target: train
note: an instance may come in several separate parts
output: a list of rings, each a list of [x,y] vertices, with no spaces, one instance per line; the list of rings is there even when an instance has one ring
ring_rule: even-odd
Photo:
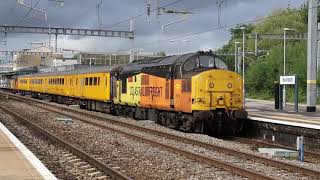
[[[95,67],[70,71],[56,72],[40,73],[16,76],[11,81],[11,88],[17,93],[24,95],[31,95],[32,97],[70,105],[78,105],[82,108],[90,110],[103,112],[118,116],[124,116],[139,120],[150,120],[167,127],[185,132],[208,134],[213,136],[234,135],[241,131],[243,120],[247,118],[248,114],[244,108],[243,104],[242,83],[242,77],[238,74],[229,70],[227,66],[220,57],[211,52],[198,52],[181,55],[177,55],[154,58],[148,58],[123,65],[108,67]]]

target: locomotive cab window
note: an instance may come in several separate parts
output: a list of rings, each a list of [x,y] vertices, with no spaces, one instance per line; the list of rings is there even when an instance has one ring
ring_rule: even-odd
[[[193,70],[197,68],[198,68],[199,64],[198,66],[198,61],[197,57],[193,57],[191,58],[184,63],[183,67],[183,71],[188,72]]]
[[[210,68],[223,69],[227,70],[228,68],[226,64],[219,58],[214,56],[199,56],[199,66],[203,68]]]

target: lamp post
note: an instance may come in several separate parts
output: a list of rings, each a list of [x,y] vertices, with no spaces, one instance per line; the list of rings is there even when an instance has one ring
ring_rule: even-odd
[[[143,49],[139,49],[139,47],[136,51],[137,55],[137,60],[139,60],[139,52],[141,52],[145,50]]]
[[[286,73],[286,32],[289,31],[294,31],[294,29],[286,28],[282,29],[284,30],[284,36],[283,43],[284,41],[283,48],[284,52],[283,61],[283,74],[285,77]],[[286,88],[284,87],[286,87],[284,84],[283,89],[283,107],[286,108]]]
[[[234,58],[235,64],[235,68],[234,69],[236,73],[237,71],[237,60],[238,52],[237,54],[238,49],[237,51],[237,45],[241,43],[239,42],[235,42],[235,58],[234,56],[235,60]]]

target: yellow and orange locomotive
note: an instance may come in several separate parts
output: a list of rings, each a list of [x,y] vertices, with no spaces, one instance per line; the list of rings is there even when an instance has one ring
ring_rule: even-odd
[[[101,111],[117,115],[121,115],[131,117],[137,119],[149,119],[168,127],[188,132],[204,133],[214,135],[233,134],[237,132],[241,126],[242,120],[247,118],[247,112],[243,109],[242,84],[242,77],[234,72],[227,70],[226,64],[218,57],[211,53],[199,52],[176,56],[171,56],[141,60],[125,65],[108,68],[106,67],[99,67],[65,72],[43,73],[19,76],[12,81],[12,86],[22,94],[30,94],[35,97],[43,99],[49,99],[59,103],[78,104],[87,109]]]

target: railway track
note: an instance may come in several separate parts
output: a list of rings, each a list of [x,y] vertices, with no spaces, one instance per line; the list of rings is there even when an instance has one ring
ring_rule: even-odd
[[[223,153],[245,159],[252,160],[275,167],[286,170],[300,173],[304,175],[320,177],[320,172],[315,170],[303,167],[298,166],[281,161],[267,158],[248,153],[230,149],[226,148],[203,142],[198,141],[185,137],[151,129],[143,127],[133,124],[121,121],[111,120],[103,116],[90,114],[84,111],[73,109],[68,108],[34,99],[26,98],[28,101],[19,99],[22,97],[14,95],[9,95],[14,99],[22,102],[31,104],[38,107],[46,109],[50,111],[68,116],[99,127],[117,132],[131,138],[151,144],[179,154],[181,154],[193,159],[203,162],[211,164],[223,169],[245,177],[253,178],[266,179],[272,179],[269,177],[265,176],[262,174],[251,171],[245,170],[229,163],[222,162],[216,159],[210,158],[192,153],[187,151],[182,151],[176,148],[172,147],[168,145],[159,143],[146,138],[142,138],[134,134],[123,131],[103,125],[99,123],[92,122],[74,115],[75,114],[96,119],[104,120],[108,122],[130,128],[138,129],[137,130],[154,134],[175,140],[180,141],[215,151]],[[45,104],[50,107],[46,107],[40,104]],[[31,100],[34,103],[30,103]]]
[[[0,111],[2,111],[9,115],[15,119],[21,121],[21,123],[25,124],[33,129],[37,132],[43,135],[52,141],[58,144],[66,149],[65,151],[61,152],[61,156],[65,157],[65,162],[69,164],[75,165],[82,169],[91,177],[97,179],[108,179],[127,180],[131,179],[119,171],[114,169],[108,165],[103,163],[94,157],[85,152],[76,146],[60,138],[52,133],[41,127],[29,120],[23,117],[14,111],[0,105]]]

